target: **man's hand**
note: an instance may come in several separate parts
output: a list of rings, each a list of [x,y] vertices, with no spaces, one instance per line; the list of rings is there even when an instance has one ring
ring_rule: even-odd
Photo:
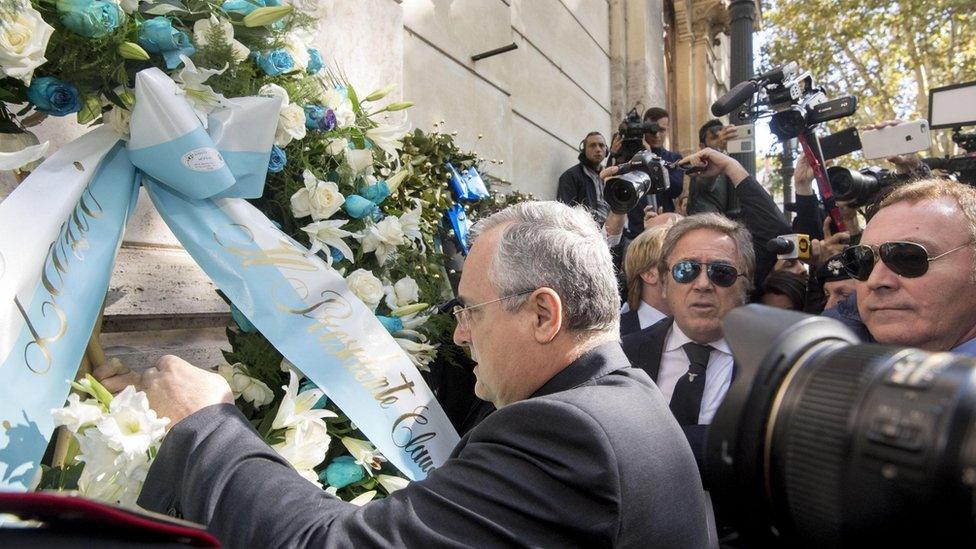
[[[610,166],[606,167],[600,171],[599,176],[604,181],[609,178],[617,174],[620,168],[616,166]]]
[[[737,161],[729,156],[710,148],[705,148],[697,152],[685,157],[678,161],[679,166],[686,168],[702,168],[700,175],[704,177],[712,177],[722,174],[726,175],[735,187],[750,175]]]
[[[224,378],[217,374],[198,368],[175,356],[167,355],[160,358],[154,366],[142,372],[133,372],[117,361],[107,363],[96,370],[93,375],[111,392],[117,393],[129,385],[134,385],[136,389],[146,393],[151,407],[159,417],[167,417],[171,420],[169,428],[190,415],[210,405],[224,403],[234,403],[234,398],[230,387]]]
[[[812,168],[809,164],[805,155],[800,155],[794,167],[793,181],[796,195],[813,195],[813,190],[812,183],[815,176]]]
[[[894,165],[898,174],[907,174],[920,167],[922,163],[921,158],[916,152],[908,154],[898,155],[886,158],[890,162]],[[866,125],[861,129],[865,130],[875,130],[898,125],[905,121],[900,120],[887,120],[879,123]]]
[[[831,217],[824,220],[823,231],[825,236],[824,240],[813,239],[811,242],[811,254],[810,263],[814,266],[818,266],[822,264],[830,257],[842,251],[846,248],[850,241],[850,233],[844,231],[833,234],[830,227],[831,223]]]

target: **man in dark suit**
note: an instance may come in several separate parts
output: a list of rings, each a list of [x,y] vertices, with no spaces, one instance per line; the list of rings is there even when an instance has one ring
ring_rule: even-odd
[[[616,287],[608,247],[588,213],[552,201],[517,204],[477,224],[459,288],[455,342],[470,348],[477,378],[475,393],[499,408],[460,440],[450,459],[424,479],[361,507],[339,501],[301,477],[257,435],[228,399],[229,388],[221,378],[169,356],[137,382],[157,411],[175,422],[148,474],[139,503],[148,509],[171,512],[204,524],[230,547],[315,546],[319,547],[552,546],[703,547],[708,543],[704,494],[691,451],[659,391],[644,372],[630,366],[617,341]],[[104,381],[114,391],[135,375],[131,373]]]
[[[700,464],[706,430],[729,388],[735,368],[731,351],[722,334],[721,320],[728,311],[746,302],[755,266],[751,237],[745,227],[718,214],[708,213],[683,218],[670,228],[662,244],[659,277],[663,282],[662,293],[673,317],[623,338],[623,348],[633,364],[645,370],[658,385],[689,441]]]

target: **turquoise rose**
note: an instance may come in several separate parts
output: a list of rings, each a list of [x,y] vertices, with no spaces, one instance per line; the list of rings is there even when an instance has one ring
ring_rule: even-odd
[[[316,48],[311,48],[307,50],[309,55],[309,60],[307,64],[306,72],[311,75],[317,74],[319,72],[324,68],[324,63],[320,53]]]
[[[108,35],[119,26],[124,16],[122,11],[116,3],[110,1],[96,0],[57,0],[56,7],[60,21],[67,29],[76,34],[89,38],[98,38]]]
[[[69,84],[65,83],[54,77],[48,76],[33,79],[27,91],[28,100],[35,106],[37,110],[54,116],[61,116],[80,111],[79,93],[76,88]]]
[[[237,13],[241,15],[246,16],[259,7],[265,7],[267,4],[262,0],[228,0],[221,5],[221,8],[228,13]]]
[[[291,71],[295,65],[294,60],[288,52],[282,49],[278,49],[265,53],[255,53],[253,54],[258,65],[268,76],[277,76]]]
[[[364,468],[356,462],[353,456],[346,455],[335,458],[319,476],[320,480],[335,488],[340,489],[362,480],[366,474]]]
[[[404,328],[402,321],[400,318],[377,315],[376,317],[388,332],[392,334],[401,330]]]
[[[367,216],[371,216],[374,220],[378,220],[383,216],[376,204],[369,200],[361,196],[353,194],[348,196],[344,203],[344,208],[348,215],[355,219],[361,219]]]
[[[179,66],[181,62],[180,55],[192,56],[196,51],[187,34],[174,28],[170,20],[160,16],[146,21],[139,27],[138,42],[148,53],[162,54],[167,68],[171,70]]]
[[[381,204],[389,197],[391,193],[389,188],[387,182],[383,180],[379,180],[375,184],[369,185],[360,190],[361,195],[377,205]]]
[[[268,171],[270,173],[278,173],[282,171],[287,163],[287,156],[284,150],[273,144],[269,160]]]

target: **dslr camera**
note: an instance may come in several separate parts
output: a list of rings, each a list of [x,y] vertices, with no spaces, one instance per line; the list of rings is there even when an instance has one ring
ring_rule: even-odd
[[[909,174],[899,174],[890,170],[873,167],[865,168],[857,171],[839,166],[827,167],[827,175],[836,200],[848,202],[851,207],[858,208],[873,205],[890,187],[907,182],[913,177]]]
[[[703,481],[712,498],[718,524],[736,529],[743,547],[976,547],[976,357],[859,343],[858,337],[836,320],[753,304],[730,311],[723,320],[723,331],[738,364],[737,374],[709,429],[704,452]]]
[[[668,187],[670,169],[675,169],[677,165],[665,161],[649,150],[640,150],[627,162],[620,165],[617,174],[607,179],[604,190],[604,199],[610,207],[612,212],[620,214],[625,213],[634,208],[643,196],[649,193],[654,194],[665,191]]]

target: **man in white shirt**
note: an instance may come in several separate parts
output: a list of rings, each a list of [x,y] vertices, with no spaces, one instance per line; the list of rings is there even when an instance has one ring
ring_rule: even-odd
[[[684,218],[669,229],[662,246],[658,271],[665,301],[673,317],[623,338],[623,348],[633,364],[645,370],[657,384],[686,435],[699,462],[706,431],[729,388],[735,368],[731,351],[723,337],[721,322],[727,311],[746,303],[755,268],[755,257],[750,234],[745,227],[718,214],[708,213]]]

